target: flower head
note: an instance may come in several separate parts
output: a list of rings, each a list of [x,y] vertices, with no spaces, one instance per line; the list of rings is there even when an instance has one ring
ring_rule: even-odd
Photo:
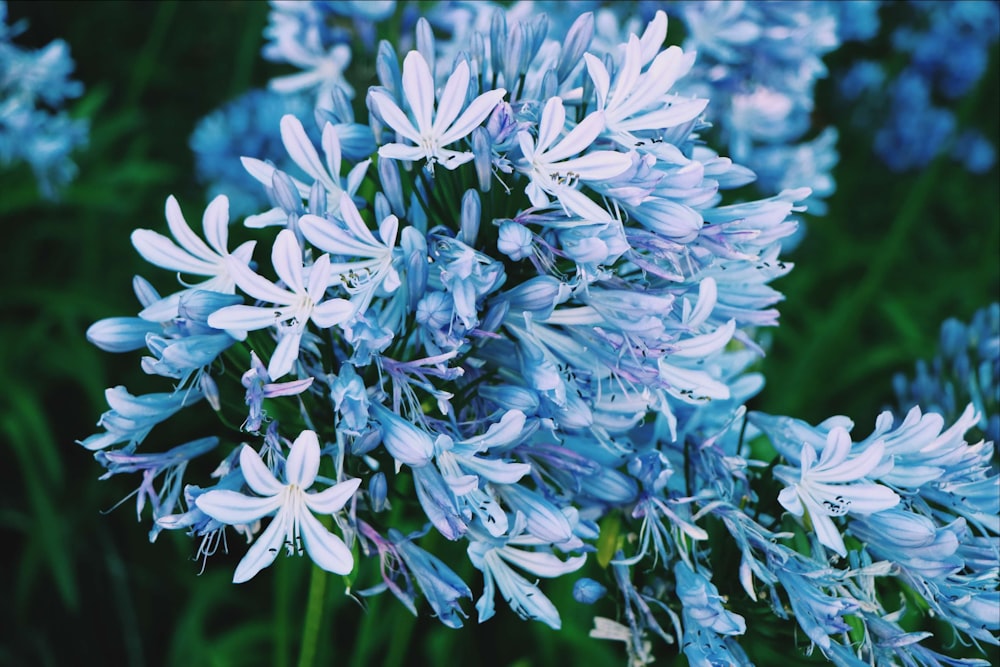
[[[341,482],[316,493],[306,492],[314,485],[320,464],[320,450],[316,432],[306,430],[294,442],[287,460],[284,484],[274,476],[256,451],[245,444],[239,453],[240,466],[248,487],[258,495],[252,496],[229,490],[213,490],[200,495],[196,501],[197,507],[210,517],[228,525],[247,525],[275,512],[275,516],[238,565],[233,578],[234,583],[244,583],[274,561],[281,546],[285,546],[289,555],[305,551],[319,567],[337,574],[349,574],[354,568],[353,556],[341,538],[328,531],[313,514],[331,515],[341,509],[351,499],[361,482],[358,478]]]

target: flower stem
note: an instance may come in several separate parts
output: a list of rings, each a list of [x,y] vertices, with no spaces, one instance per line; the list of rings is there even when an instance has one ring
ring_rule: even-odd
[[[309,593],[301,643],[301,650],[298,667],[312,667],[315,660],[319,635],[324,609],[325,592],[328,573],[319,567],[314,565],[311,570]]]

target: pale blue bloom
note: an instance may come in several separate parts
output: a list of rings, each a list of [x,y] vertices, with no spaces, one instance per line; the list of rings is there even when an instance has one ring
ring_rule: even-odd
[[[246,269],[257,241],[246,241],[231,253],[228,249],[229,204],[226,195],[218,195],[205,209],[202,221],[205,240],[196,235],[184,218],[177,200],[172,195],[166,200],[165,213],[170,231],[176,241],[150,229],[137,229],[131,234],[132,243],[141,256],[150,263],[182,274],[204,276],[207,280],[191,285],[148,306],[139,315],[151,321],[167,321],[177,316],[181,296],[195,290],[212,291],[228,294],[235,293],[234,271],[241,267]]]
[[[382,145],[378,151],[382,158],[412,161],[424,159],[430,171],[437,162],[452,170],[473,159],[473,153],[445,148],[466,137],[483,122],[506,93],[506,89],[500,88],[484,92],[466,105],[470,76],[468,64],[463,61],[456,66],[435,104],[435,86],[428,63],[418,51],[412,51],[404,58],[402,80],[403,97],[414,122],[385,91],[373,89],[369,94],[374,109],[386,124],[396,132],[399,138],[408,140],[413,144],[391,143]]]
[[[540,590],[537,585],[529,581],[510,566],[514,566],[536,576],[545,577],[555,577],[578,570],[586,561],[585,555],[571,557],[564,561],[549,551],[523,549],[518,547],[538,545],[538,540],[520,534],[515,526],[509,539],[492,538],[473,531],[468,548],[468,555],[473,565],[484,574],[484,590],[476,605],[480,624],[494,615],[494,590],[498,589],[513,611],[523,618],[542,622],[557,630],[561,627],[561,620],[555,606]]]
[[[212,450],[219,444],[218,437],[203,438],[180,445],[161,453],[136,454],[127,450],[100,450],[95,455],[95,459],[108,470],[100,479],[106,479],[116,474],[142,472],[142,481],[135,492],[137,516],[141,520],[142,513],[148,501],[152,509],[152,517],[155,525],[150,534],[151,541],[155,540],[160,528],[158,523],[159,519],[172,513],[180,497],[185,469],[191,460]],[[155,480],[162,474],[163,477],[158,491],[155,485]]]
[[[354,307],[348,300],[337,298],[323,299],[332,272],[329,255],[322,255],[310,268],[306,279],[301,248],[290,230],[282,230],[274,244],[272,254],[272,264],[279,277],[289,289],[284,289],[255,273],[244,265],[233,265],[234,282],[250,295],[274,306],[254,306],[240,305],[228,306],[217,311],[208,318],[212,327],[227,329],[246,335],[247,331],[274,326],[278,327],[278,344],[268,365],[268,375],[275,381],[290,372],[298,356],[303,335],[309,321],[321,328],[328,328],[344,322],[354,314]]]
[[[265,367],[254,351],[251,351],[251,367],[241,376],[241,382],[246,390],[245,402],[248,407],[248,417],[241,427],[246,431],[254,433],[258,432],[266,416],[263,406],[263,399],[268,398],[296,395],[305,391],[312,385],[314,378],[310,377],[301,380],[279,383],[273,383]]]
[[[70,79],[74,66],[67,44],[62,40],[55,40],[39,50],[28,50],[13,44],[12,40],[27,28],[24,21],[7,25],[7,2],[0,2],[0,167],[24,161],[32,168],[41,195],[47,199],[55,199],[59,191],[75,177],[78,169],[69,156],[88,142],[89,122],[84,119],[73,119],[62,108],[68,99],[79,97],[83,92],[82,83]]]
[[[247,525],[276,512],[269,525],[257,538],[237,567],[233,579],[234,583],[244,583],[274,561],[281,546],[285,546],[289,555],[305,551],[319,567],[337,574],[349,574],[354,568],[354,557],[340,538],[326,529],[313,514],[331,515],[338,511],[351,499],[361,482],[359,478],[342,481],[318,492],[308,493],[315,482],[320,464],[320,450],[316,433],[307,430],[302,432],[293,443],[286,464],[285,483],[279,481],[267,467],[256,451],[245,444],[240,450],[240,466],[247,485],[257,496],[251,496],[228,490],[211,490],[197,497],[196,506],[217,521],[230,525]]]
[[[135,396],[129,393],[124,386],[116,386],[105,391],[105,397],[111,409],[101,416],[98,425],[105,428],[105,433],[94,434],[79,443],[90,450],[100,450],[116,444],[126,443],[123,451],[132,452],[146,437],[154,426],[169,418],[183,408],[195,403],[202,398],[202,393],[196,389],[180,390],[170,393],[154,393]]]
[[[831,519],[853,513],[865,515],[889,509],[899,503],[899,496],[888,487],[867,481],[867,477],[882,463],[885,446],[877,442],[855,456],[851,457],[852,443],[849,435],[845,429],[837,427],[830,430],[825,443],[818,456],[816,451],[809,443],[802,446],[798,469],[787,466],[777,466],[774,471],[775,477],[788,485],[779,493],[779,502],[793,515],[802,516],[807,512],[819,541],[843,556],[847,555],[841,534]]]

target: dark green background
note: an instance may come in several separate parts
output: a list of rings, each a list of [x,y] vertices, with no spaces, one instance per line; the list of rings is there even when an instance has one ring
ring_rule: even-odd
[[[75,114],[92,119],[90,147],[77,155],[80,175],[58,204],[41,202],[26,167],[0,172],[0,223],[3,231],[0,338],[0,437],[5,445],[0,507],[0,542],[7,557],[0,582],[0,665],[295,665],[307,570],[302,560],[284,559],[245,586],[228,583],[242,546],[209,562],[203,574],[186,536],[165,534],[153,545],[146,538],[148,519],[136,524],[132,501],[103,515],[135,487],[127,477],[98,483],[100,468],[74,441],[95,432],[105,387],[123,383],[134,391],[163,391],[163,384],[140,373],[137,355],[108,355],[88,345],[83,332],[95,319],[137,311],[129,283],[134,272],[150,273],[130,246],[129,233],[138,226],[164,230],[163,203],[175,193],[190,220],[197,220],[206,201],[195,181],[187,140],[198,119],[241,92],[287,70],[258,57],[268,8],[264,3],[98,3],[12,2],[9,19],[29,18],[31,27],[16,42],[39,47],[58,37],[68,41],[87,95],[70,106]],[[976,309],[1000,297],[1000,208],[997,170],[973,177],[945,159],[919,174],[892,176],[870,155],[870,134],[850,127],[829,81],[818,92],[818,122],[839,126],[841,162],[828,216],[808,220],[808,236],[790,258],[797,267],[776,285],[788,296],[763,369],[769,384],[752,407],[818,421],[836,413],[853,417],[864,435],[883,406],[892,402],[890,376],[933,354],[940,320],[951,315],[967,320]],[[622,646],[587,639],[593,612],[614,616],[614,604],[589,608],[572,601],[568,579],[542,584],[562,612],[564,632],[517,620],[499,600],[497,618],[477,627],[473,605],[467,628],[456,633],[438,625],[424,605],[417,621],[388,595],[368,601],[366,611],[333,582],[318,665],[425,664],[571,665],[624,664]],[[958,111],[964,122],[979,125],[997,142],[998,95],[997,54],[994,47],[989,75]],[[843,48],[828,59],[834,69],[862,51],[878,55],[877,47]],[[482,579],[468,566],[460,571],[478,596]],[[658,664],[674,664],[674,649],[660,644]]]

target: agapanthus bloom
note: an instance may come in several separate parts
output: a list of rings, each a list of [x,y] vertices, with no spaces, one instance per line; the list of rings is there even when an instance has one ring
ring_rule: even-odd
[[[308,493],[316,479],[320,465],[320,449],[316,433],[304,430],[292,444],[285,467],[285,482],[279,481],[254,449],[246,445],[241,448],[239,459],[246,485],[257,495],[253,496],[230,490],[211,490],[197,497],[196,503],[198,508],[216,520],[229,525],[250,524],[274,513],[268,528],[259,535],[238,566],[233,577],[234,584],[247,581],[273,562],[282,546],[291,554],[306,552],[315,563],[324,569],[339,574],[347,574],[354,569],[354,558],[342,540],[326,528],[313,514],[331,515],[343,508],[357,490],[362,480],[356,478],[343,481],[316,492]]]

